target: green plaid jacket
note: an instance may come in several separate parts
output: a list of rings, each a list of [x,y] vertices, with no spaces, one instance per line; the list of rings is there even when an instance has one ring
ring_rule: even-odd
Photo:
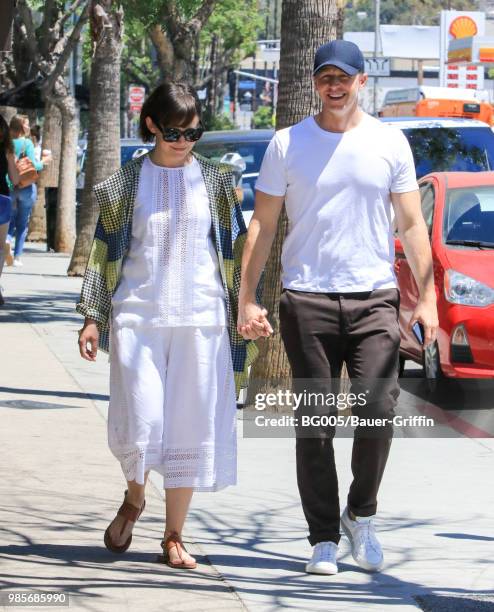
[[[137,193],[140,173],[145,155],[126,164],[110,177],[94,187],[95,196],[100,208],[100,214],[82,286],[80,300],[75,307],[79,313],[96,321],[99,329],[99,349],[109,352],[109,332],[111,300],[120,280],[123,262],[130,245],[134,204]],[[247,369],[257,356],[258,350],[254,342],[244,340],[237,331],[238,297],[241,273],[241,257],[247,232],[239,203],[234,190],[231,170],[228,166],[214,163],[194,153],[200,165],[208,194],[212,223],[212,236],[217,255],[226,298],[227,320],[237,395],[241,388],[247,386]]]

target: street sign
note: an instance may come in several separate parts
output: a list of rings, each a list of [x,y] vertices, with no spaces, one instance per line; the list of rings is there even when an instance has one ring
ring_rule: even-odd
[[[128,94],[129,110],[132,112],[140,112],[145,98],[145,88],[140,86],[130,85]]]
[[[365,72],[371,77],[386,77],[390,76],[390,58],[380,57],[374,57],[370,58],[365,58]]]

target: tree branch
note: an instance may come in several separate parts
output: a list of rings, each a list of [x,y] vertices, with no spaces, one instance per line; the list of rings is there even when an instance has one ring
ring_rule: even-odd
[[[45,57],[47,54],[49,49],[48,36],[50,31],[50,27],[52,22],[52,15],[55,7],[54,4],[55,0],[46,0],[44,7],[43,16],[43,20],[40,35],[40,48],[41,52]]]
[[[206,76],[203,80],[198,83],[195,83],[194,86],[195,89],[204,89],[211,81],[213,76],[210,72],[210,74]]]
[[[133,64],[130,60],[122,60],[122,71],[126,73],[133,81],[145,87],[149,90],[151,90],[153,85],[152,80],[151,82],[152,75],[149,75],[140,69],[137,65]],[[141,72],[141,74],[138,73]]]
[[[58,77],[63,73],[67,62],[75,46],[79,40],[82,29],[88,19],[89,13],[89,4],[88,0],[84,0],[86,4],[64,47],[63,51],[59,57],[54,67],[45,83],[43,85],[46,95],[52,90]]]
[[[197,28],[198,32],[206,22],[207,22],[213,11],[218,0],[204,0],[200,7],[198,9],[193,17],[189,21],[190,24],[194,23]]]
[[[59,28],[60,32],[63,32],[64,27],[67,21],[80,7],[84,2],[88,3],[88,0],[75,0],[69,10],[63,13],[60,19],[56,23],[54,27]]]
[[[171,41],[166,33],[162,30],[160,25],[156,24],[149,29],[149,35],[157,54],[161,75],[164,79],[173,69],[174,51]]]
[[[161,11],[161,21],[165,24],[170,37],[170,38],[174,39],[179,31],[183,26],[183,20],[182,20],[176,5],[176,0],[165,0],[162,4]]]
[[[21,26],[20,29],[25,38],[26,47],[30,56],[31,62],[37,63],[37,59],[39,54],[35,29],[32,16],[32,12],[26,1],[27,0],[18,0],[17,8],[18,10],[18,16],[21,22]],[[22,26],[24,26],[24,31],[22,31]]]

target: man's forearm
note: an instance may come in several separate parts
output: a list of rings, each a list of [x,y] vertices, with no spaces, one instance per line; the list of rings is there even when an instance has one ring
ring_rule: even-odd
[[[266,229],[262,229],[258,221],[254,217],[249,226],[248,234],[243,253],[241,271],[242,269],[242,280],[239,295],[239,301],[244,302],[255,301],[256,290],[262,271],[265,267],[276,232]]]
[[[412,226],[403,232],[400,236],[406,257],[411,269],[419,290],[419,294],[421,299],[435,298],[435,291],[432,258],[430,244],[425,223],[417,223]]]

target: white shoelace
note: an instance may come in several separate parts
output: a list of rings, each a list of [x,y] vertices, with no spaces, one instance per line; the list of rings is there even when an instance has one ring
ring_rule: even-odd
[[[329,562],[334,563],[336,560],[336,552],[334,547],[329,543],[325,542],[321,542],[316,544],[316,548],[315,552],[316,552],[317,561]]]
[[[375,534],[375,529],[370,520],[365,522],[358,522],[358,527],[357,531],[359,539],[359,548],[363,544],[366,548],[368,544],[376,553],[380,553],[380,547]]]

